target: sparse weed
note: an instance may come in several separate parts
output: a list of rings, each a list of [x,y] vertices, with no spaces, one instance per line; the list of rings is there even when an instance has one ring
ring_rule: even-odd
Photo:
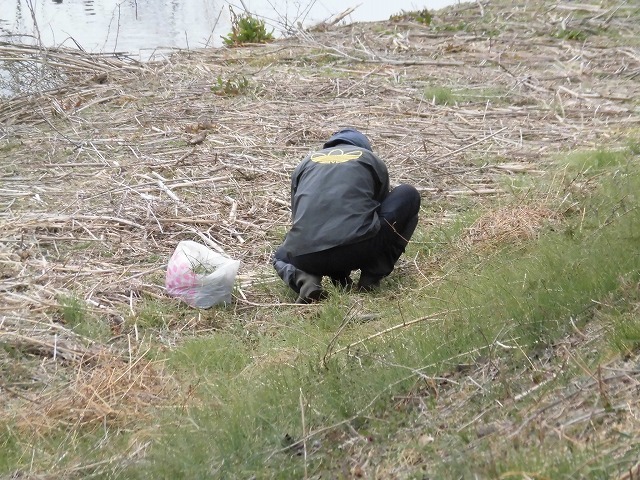
[[[264,21],[247,14],[236,15],[230,6],[231,22],[231,31],[223,40],[224,44],[229,47],[237,47],[246,44],[267,43],[273,41],[273,32],[267,32]]]
[[[632,155],[636,155],[636,156],[640,155],[640,141],[639,141],[635,139],[631,139],[627,142],[627,146],[628,152]]]
[[[225,79],[222,78],[222,76],[218,76],[215,84],[211,88],[212,92],[221,96],[237,96],[245,93],[248,91],[250,84],[249,80],[243,75],[233,75]]]
[[[60,312],[64,323],[78,334],[94,340],[106,339],[110,334],[110,329],[108,324],[100,319],[95,318],[90,314],[84,301],[80,298],[74,295],[62,295],[57,298],[60,306]]]
[[[70,295],[66,296],[59,296],[58,301],[60,305],[62,317],[65,323],[69,324],[72,327],[81,323],[84,319],[86,315],[86,306],[82,300],[75,296]]]
[[[587,34],[583,30],[567,29],[562,29],[557,31],[554,35],[557,38],[573,41],[579,41],[581,42],[586,40]]]
[[[566,158],[566,164],[573,171],[578,171],[584,174],[591,172],[594,173],[605,168],[618,166],[628,161],[628,155],[633,153],[633,145],[631,148],[624,150],[610,150],[602,149],[590,151],[580,151],[569,154]]]
[[[500,29],[495,28],[495,24],[483,24],[476,22],[467,22],[463,20],[459,20],[458,22],[445,23],[439,22],[438,23],[434,22],[431,26],[432,30],[436,33],[441,32],[453,32],[464,31],[475,35],[489,38],[490,37],[498,37],[501,33]]]
[[[432,21],[433,17],[427,8],[419,11],[403,11],[390,17],[390,21],[395,22],[407,21],[411,21],[425,25],[430,25]]]
[[[458,23],[437,23],[432,26],[434,32],[446,32],[465,31],[471,28],[471,25],[461,19]]]
[[[438,86],[429,87],[424,90],[424,98],[436,105],[447,105],[455,103],[456,97],[451,88]]]
[[[609,320],[613,328],[610,334],[610,341],[614,348],[619,351],[625,356],[631,356],[640,349],[640,322],[637,311],[637,304],[636,311],[610,316]]]
[[[179,322],[186,316],[194,315],[185,306],[176,300],[166,298],[156,298],[143,296],[134,303],[133,311],[128,313],[126,319],[126,323],[129,327],[145,329],[155,329],[166,330],[170,326]]]
[[[640,310],[640,277],[635,272],[620,279],[620,286],[602,306],[597,312],[597,318],[603,324],[608,326],[608,339],[614,350],[625,356],[630,356],[640,350],[640,318],[637,314]]]
[[[465,103],[480,102],[485,103],[488,101],[494,104],[500,103],[504,103],[506,97],[506,93],[498,89],[493,89],[489,88],[483,89],[457,89],[454,91],[451,87],[435,86],[429,86],[424,89],[423,95],[426,100],[436,105],[451,105],[459,103]]]
[[[0,153],[8,153],[17,148],[21,146],[21,143],[16,141],[4,141],[0,143]]]
[[[206,378],[211,381],[225,374],[237,375],[250,361],[250,355],[241,339],[236,335],[221,333],[215,333],[210,336],[189,339],[180,346],[170,358],[169,364],[176,370],[189,370],[185,372],[193,379]]]

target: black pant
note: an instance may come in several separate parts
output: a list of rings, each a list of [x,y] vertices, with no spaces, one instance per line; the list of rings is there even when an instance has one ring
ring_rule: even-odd
[[[296,256],[288,256],[281,247],[276,250],[273,259],[273,265],[279,275],[293,290],[298,291],[296,284],[296,270],[301,270],[311,274],[330,277],[335,281],[343,281],[355,270],[361,270],[361,279],[378,280],[390,274],[393,270],[395,263],[404,251],[418,223],[418,213],[420,206],[420,194],[414,187],[407,185],[400,185],[391,191],[382,203],[378,212],[381,228],[375,236],[357,243],[338,246],[327,250]]]

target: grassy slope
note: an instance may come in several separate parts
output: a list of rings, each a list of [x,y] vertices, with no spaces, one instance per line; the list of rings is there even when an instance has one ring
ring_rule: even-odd
[[[485,242],[460,249],[458,234],[446,233],[452,241],[431,250],[428,230],[422,229],[409,253],[432,280],[425,286],[412,276],[391,278],[385,290],[371,297],[354,297],[335,292],[331,300],[304,316],[274,315],[278,328],[255,339],[224,332],[188,341],[170,355],[170,364],[186,381],[195,382],[199,404],[165,420],[147,462],[131,468],[126,474],[144,477],[206,476],[209,471],[238,478],[278,478],[364,476],[371,478],[452,478],[520,476],[609,478],[614,471],[621,474],[637,461],[637,401],[626,385],[613,377],[626,369],[624,358],[637,361],[640,344],[640,322],[636,315],[640,265],[637,154],[629,150],[614,153],[592,152],[581,155],[580,169],[560,161],[552,167],[564,176],[539,180],[527,189],[527,201],[539,208],[552,208],[558,217],[533,240]],[[429,316],[422,322],[378,336],[322,361],[330,345],[342,346],[397,324]],[[524,198],[516,192],[500,212],[519,209]],[[615,159],[613,165],[590,169],[604,153]],[[433,255],[442,259],[437,274],[433,271]],[[380,319],[369,320],[364,313],[375,313]]]
[[[138,327],[152,345],[147,357],[159,362],[174,389],[169,401],[121,424],[59,425],[48,431],[22,431],[17,423],[7,422],[0,435],[0,472],[39,476],[153,478],[619,478],[638,464],[640,437],[638,390],[640,277],[639,149],[632,132],[621,132],[630,142],[544,159],[545,174],[509,183],[510,194],[486,200],[435,200],[423,206],[423,218],[430,219],[437,210],[457,211],[454,221],[421,223],[403,261],[378,294],[356,295],[333,291],[329,301],[309,307],[270,306],[252,311],[217,309],[202,313],[199,335],[176,334],[186,310],[169,301],[150,301],[125,328]],[[64,320],[84,336],[100,339],[109,334],[71,298],[62,299]],[[17,364],[4,374],[14,380],[38,371],[35,365]],[[288,293],[279,284],[267,283],[262,287],[284,297]],[[8,358],[23,358],[9,347],[2,352]]]

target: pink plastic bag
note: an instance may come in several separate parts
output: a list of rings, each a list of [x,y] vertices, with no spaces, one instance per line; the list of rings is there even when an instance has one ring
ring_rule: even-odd
[[[217,304],[231,302],[231,296],[240,261],[229,258],[213,251],[205,246],[193,241],[181,241],[169,261],[166,274],[165,286],[168,294],[182,300],[192,307],[207,308]]]

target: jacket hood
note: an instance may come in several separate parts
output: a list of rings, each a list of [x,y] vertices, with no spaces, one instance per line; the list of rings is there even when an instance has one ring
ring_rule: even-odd
[[[329,148],[341,144],[348,144],[363,148],[372,152],[372,147],[367,137],[357,130],[349,128],[346,129],[343,129],[333,134],[323,146],[323,148]]]

